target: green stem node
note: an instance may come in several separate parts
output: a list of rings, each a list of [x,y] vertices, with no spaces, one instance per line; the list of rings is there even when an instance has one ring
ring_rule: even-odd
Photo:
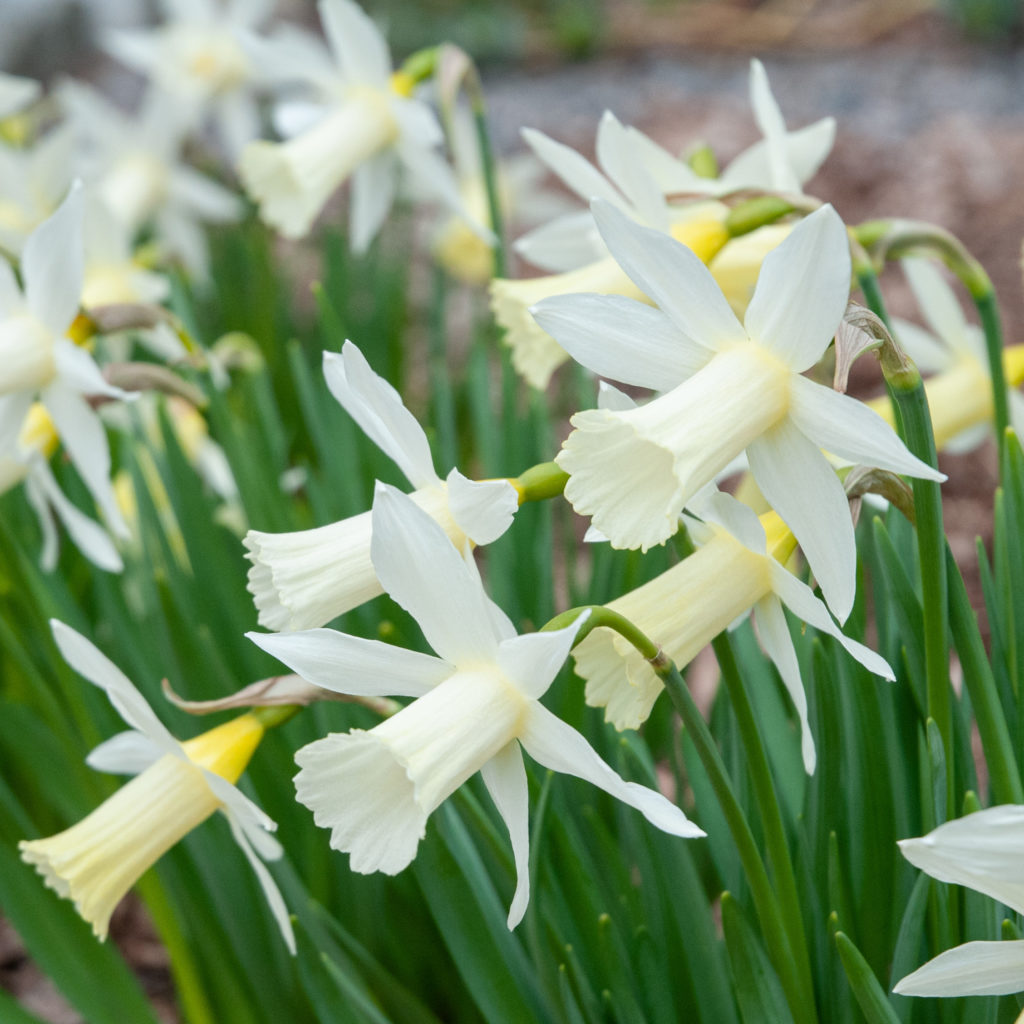
[[[554,461],[536,465],[525,471],[517,478],[510,481],[519,495],[519,504],[561,496],[569,477]]]

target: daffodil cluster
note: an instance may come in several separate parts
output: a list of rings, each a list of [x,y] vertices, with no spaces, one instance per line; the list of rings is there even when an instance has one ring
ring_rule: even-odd
[[[721,820],[730,826],[775,958],[789,962],[803,917],[781,853],[786,831],[777,805],[760,811],[772,881],[714,750],[689,712],[680,669],[751,617],[764,680],[780,680],[800,789],[832,754],[817,726],[793,629],[829,639],[844,669],[893,682],[902,666],[859,622],[856,510],[864,479],[879,479],[942,537],[935,450],[970,451],[1001,417],[1000,371],[1015,388],[1024,378],[1024,346],[1007,347],[999,363],[914,235],[902,266],[927,328],[858,308],[872,287],[879,235],[847,224],[833,205],[804,191],[833,146],[834,120],[788,130],[759,60],[750,65],[750,103],[761,138],[720,171],[677,156],[607,111],[596,129],[596,163],[535,129],[524,128],[532,185],[549,170],[584,206],[540,202],[513,251],[543,276],[494,277],[503,255],[499,210],[515,176],[468,136],[484,126],[478,80],[446,50],[424,51],[396,68],[381,29],[354,0],[319,0],[323,40],[289,23],[271,23],[268,2],[168,2],[157,28],[107,34],[105,50],[147,79],[137,110],[124,111],[86,84],[64,80],[21,144],[0,151],[0,491],[21,484],[41,523],[43,567],[56,567],[58,520],[92,564],[115,573],[131,562],[164,583],[197,575],[188,515],[174,509],[157,465],[174,447],[218,502],[241,593],[243,568],[259,631],[245,636],[299,677],[284,697],[249,688],[225,700],[255,708],[184,743],[173,738],[126,676],[81,633],[54,619],[51,632],[66,663],[103,691],[130,727],[89,754],[91,767],[136,776],[80,822],[48,838],[23,839],[20,855],[105,938],[113,909],[145,870],[218,810],[253,869],[288,950],[297,949],[286,905],[265,863],[284,857],[271,820],[236,785],[267,730],[315,700],[362,700],[381,720],[358,726],[340,714],[295,750],[294,796],[356,873],[396,875],[415,861],[432,815],[477,773],[510,837],[515,879],[506,922],[514,930],[526,916],[531,886],[530,763],[588,781],[670,837],[698,839]],[[276,466],[269,504],[247,503],[243,458],[263,470],[274,460],[228,435],[239,404],[227,358],[202,351],[176,314],[212,283],[208,225],[229,229],[248,215],[263,240],[279,233],[300,251],[340,189],[348,187],[347,242],[357,260],[381,233],[399,197],[424,199],[445,213],[429,234],[437,296],[444,298],[447,274],[489,290],[491,355],[507,362],[500,382],[479,374],[476,407],[448,409],[449,443],[381,373],[379,340],[336,330],[297,392],[303,404],[318,387],[400,471],[408,487],[375,480],[371,507],[338,521],[318,514],[337,497],[306,486],[305,465]],[[564,498],[562,544],[585,535],[580,563],[627,556],[640,578],[576,609],[559,580],[559,616],[521,628],[492,597],[495,564],[529,579],[538,566],[508,563],[506,533],[524,530],[521,505]],[[628,760],[613,768],[583,733],[547,707],[560,672],[571,663],[583,699],[618,732],[642,729],[668,689],[711,786],[629,782]],[[1021,843],[1020,807],[1004,805],[902,841],[907,859],[939,879],[969,884],[1024,913],[1014,857]],[[473,427],[489,426],[500,390],[518,402],[510,366],[525,380],[532,410],[568,424],[539,464],[484,472]],[[941,954],[898,984],[908,994],[1004,993],[1022,987],[1020,943],[970,944]],[[914,391],[914,409],[845,394],[851,340],[878,351],[891,392]],[[919,745],[937,793],[948,742],[930,678]],[[358,635],[356,610],[386,597],[419,628]],[[599,397],[564,410],[547,390],[556,369],[573,361]],[[0,75],[0,118],[30,113],[41,91],[32,82]],[[907,621],[946,612],[960,592],[904,587]],[[140,483],[147,489],[170,557],[154,557],[140,541]],[[444,362],[446,337],[411,377],[448,383],[463,350]],[[276,359],[279,338],[261,342],[258,371],[307,358],[306,338]],[[266,510],[295,492],[307,508],[288,530]],[[94,521],[61,488],[71,472],[97,509]],[[921,569],[944,565],[944,547],[921,545]],[[324,428],[316,436],[322,455],[347,443]],[[949,656],[944,618],[927,657]],[[1024,427],[1022,397],[1010,390],[1009,421]],[[995,622],[994,639],[1012,649],[1016,627]],[[434,342],[450,328],[440,311],[425,328]],[[216,398],[222,434],[199,407]],[[728,479],[744,469],[749,483],[730,494]],[[268,378],[258,416],[276,401]],[[206,146],[202,172],[186,157]],[[274,421],[282,451],[294,439]],[[713,792],[725,813],[700,805]],[[553,565],[569,560],[534,546]]]

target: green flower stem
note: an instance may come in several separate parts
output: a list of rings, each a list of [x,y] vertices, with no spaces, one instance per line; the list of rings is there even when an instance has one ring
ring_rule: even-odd
[[[866,306],[879,317],[886,326],[891,329],[891,325],[875,270],[867,258],[863,257],[854,259],[854,272],[864,297]]]
[[[149,913],[160,939],[167,951],[174,984],[180,1006],[187,1019],[195,1024],[216,1024],[217,1016],[206,995],[205,983],[189,942],[184,933],[161,878],[155,872],[146,872],[138,882],[137,887]]]
[[[982,323],[993,391],[994,423],[1000,458],[1004,450],[1006,429],[1010,424],[1010,420],[1006,378],[1003,361],[1003,337],[999,309],[994,289],[986,275],[983,281],[975,282],[980,290],[976,291],[968,284]]]
[[[265,730],[284,724],[302,710],[303,705],[289,705],[263,706],[253,708],[246,713],[258,720]]]
[[[429,372],[431,383],[431,397],[437,431],[437,450],[441,464],[447,467],[457,465],[458,453],[456,415],[451,375],[446,349],[447,341],[446,309],[447,301],[447,280],[445,272],[440,266],[435,266],[433,272],[433,282],[428,331]]]
[[[740,203],[729,212],[723,224],[731,237],[739,237],[766,225],[774,223],[782,217],[795,211],[793,204],[779,197],[773,196],[759,196]]]
[[[1001,709],[997,687],[978,627],[976,614],[971,607],[964,582],[948,544],[946,550],[947,573],[949,584],[949,607],[952,636],[960,656],[965,685],[970,696],[989,773],[991,792],[995,803],[1024,804],[1024,792],[1007,723]]]
[[[518,494],[520,506],[527,502],[544,500],[562,495],[569,476],[554,461],[533,466],[511,482]]]
[[[955,808],[952,710],[948,664],[946,543],[942,515],[941,490],[939,482],[914,478],[912,482],[922,588],[927,699],[927,715],[936,722],[943,743],[946,765],[947,809]],[[889,393],[897,412],[897,420],[902,438],[911,452],[931,467],[937,466],[937,456],[928,404],[922,379],[916,367],[891,339],[881,348],[879,356]]]
[[[487,199],[490,226],[495,236],[493,251],[493,277],[504,278],[508,276],[508,258],[502,209],[497,178],[497,168],[487,121],[485,100],[479,76],[474,65],[470,65],[465,77],[465,89],[474,121]]]
[[[979,261],[971,255],[961,241],[949,232],[937,226],[921,222],[897,220],[866,222],[854,229],[853,234],[859,245],[871,248],[877,260],[893,260],[905,255],[914,255],[925,252],[944,263],[960,280],[976,305],[983,327],[993,393],[994,420],[1000,455],[1003,449],[1005,429],[1009,424],[1009,415],[1006,380],[1002,361],[1003,342],[998,305],[991,279]]]
[[[558,615],[543,627],[543,631],[562,628],[589,611],[576,637],[577,645],[594,627],[612,628],[630,642],[651,665],[662,680],[676,709],[689,733],[714,790],[732,835],[751,890],[767,948],[779,977],[795,1021],[799,1024],[814,1024],[817,1020],[813,988],[805,944],[798,950],[787,928],[788,916],[780,905],[749,824],[733,789],[727,770],[710,731],[677,668],[660,648],[627,619],[604,606],[585,606],[571,609]],[[784,861],[789,864],[788,851]]]

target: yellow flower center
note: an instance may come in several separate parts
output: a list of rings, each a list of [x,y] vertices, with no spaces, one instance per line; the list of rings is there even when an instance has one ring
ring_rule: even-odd
[[[182,744],[184,751],[193,763],[218,775],[233,783],[242,775],[264,734],[266,727],[252,714],[245,714],[206,732]]]
[[[25,449],[38,451],[46,458],[52,456],[59,442],[58,434],[51,418],[45,407],[41,403],[37,402],[32,405],[19,433],[18,442],[21,447]]]
[[[416,81],[411,75],[400,69],[393,72],[390,79],[390,86],[392,91],[397,95],[404,98],[411,98],[415,89]]]

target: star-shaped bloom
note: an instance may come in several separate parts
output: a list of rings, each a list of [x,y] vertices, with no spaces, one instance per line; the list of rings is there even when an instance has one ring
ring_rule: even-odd
[[[38,81],[31,79],[0,72],[0,119],[6,118],[21,111],[41,95],[41,86]]]
[[[815,747],[807,719],[807,703],[792,639],[782,609],[783,604],[807,623],[836,638],[852,656],[871,671],[889,680],[894,678],[891,668],[878,654],[845,636],[834,623],[823,603],[780,563],[793,551],[794,539],[774,512],[761,517],[729,495],[712,490],[696,506],[703,520],[685,519],[699,550],[643,586],[607,603],[645,633],[681,668],[717,635],[752,611],[763,647],[775,665],[792,700],[801,725],[802,753],[806,772],[814,773]],[[638,727],[647,718],[664,685],[648,663],[632,646],[608,629],[595,629],[573,650],[577,673],[586,680],[586,703],[606,709],[606,719],[620,729]]]
[[[964,885],[999,901],[1019,914],[1024,914],[1024,872],[1020,856],[1024,845],[1024,806],[1003,804],[944,823],[925,836],[899,841],[900,850],[911,863],[943,883]],[[940,997],[1011,994],[1024,991],[1024,940],[1008,941],[972,941],[942,953],[897,983],[892,991],[900,995]]]
[[[55,836],[18,843],[22,859],[34,866],[50,888],[71,901],[99,939],[105,939],[114,907],[144,872],[173,845],[219,809],[227,818],[232,834],[252,866],[290,951],[296,950],[287,909],[262,859],[278,859],[282,850],[270,833],[277,825],[233,784],[242,774],[266,729],[255,715],[246,714],[183,743],[171,735],[130,680],[87,639],[62,622],[51,620],[54,638],[67,663],[104,692],[130,728],[93,749],[86,762],[96,770],[137,776],[80,822]]]
[[[130,398],[123,390],[108,385],[91,355],[68,338],[68,332],[78,311],[83,280],[82,196],[76,183],[58,211],[36,229],[25,243],[21,264],[22,291],[9,264],[0,258],[0,363],[5,369],[0,381],[0,454],[11,454],[33,401],[39,399],[49,414],[67,452],[113,531],[120,536],[128,536],[110,486],[110,454],[103,425],[87,399],[92,396]]]
[[[30,409],[14,446],[7,454],[0,452],[0,494],[24,482],[26,496],[37,516],[43,539],[40,564],[43,571],[50,572],[56,567],[58,552],[58,538],[55,517],[63,524],[76,546],[96,566],[109,572],[120,572],[123,567],[122,561],[106,530],[88,517],[72,504],[60,488],[47,461],[58,447],[59,439],[50,417],[41,403],[34,403]]]
[[[704,834],[677,807],[656,791],[621,779],[580,735],[539,703],[571,649],[579,623],[558,631],[519,636],[503,612],[487,598],[475,569],[462,559],[439,526],[407,497],[394,489],[379,484],[373,508],[373,565],[387,593],[415,618],[437,657],[323,629],[250,638],[310,682],[347,695],[415,697],[414,701],[373,730],[328,735],[296,753],[298,800],[312,810],[317,824],[331,830],[331,846],[351,855],[351,868],[358,873],[398,873],[413,860],[430,814],[466,780],[479,770],[511,836],[518,881],[507,921],[511,929],[522,919],[529,898],[527,781],[521,750],[549,769],[584,778],[640,811],[652,824],[671,834],[690,837]]]
[[[65,196],[72,181],[72,169],[74,162],[75,134],[70,125],[60,124],[34,143],[19,148],[0,146],[0,248],[13,257],[19,257],[29,235],[47,218],[53,214]]]
[[[352,0],[323,0],[317,5],[330,48],[330,56],[286,34],[278,47],[271,41],[260,46],[261,60],[275,78],[308,83],[319,96],[315,104],[285,106],[276,121],[288,140],[282,143],[256,141],[244,149],[238,170],[248,193],[259,205],[262,219],[290,239],[304,236],[331,195],[351,176],[350,238],[353,250],[364,251],[378,232],[391,207],[402,167],[423,187],[452,210],[463,212],[453,171],[436,151],[443,141],[442,130],[429,106],[411,96],[403,75],[394,76],[387,42],[367,14]]]
[[[574,428],[555,461],[570,475],[564,495],[616,547],[649,549],[676,532],[679,515],[692,497],[744,450],[760,490],[796,536],[834,613],[844,621],[854,602],[856,554],[852,521],[843,487],[821,449],[850,460],[937,481],[945,477],[912,455],[884,421],[861,403],[801,376],[822,357],[843,317],[849,295],[850,259],[845,226],[829,205],[804,219],[765,260],[742,325],[704,264],[690,250],[658,232],[639,226],[607,204],[595,202],[595,216],[605,241],[622,268],[658,308],[611,296],[565,296],[544,300],[535,311],[538,321],[573,357],[599,375],[664,393],[645,405],[626,411],[599,409],[577,413],[571,420]]]
[[[234,222],[242,216],[243,204],[231,191],[182,161],[181,154],[188,113],[177,100],[155,87],[148,88],[135,115],[127,114],[92,89],[78,82],[62,82],[58,95],[75,129],[82,152],[80,173],[88,186],[133,238],[144,228],[151,227],[163,250],[177,258],[196,276],[205,279],[208,263],[208,249],[203,225]]]
[[[977,325],[969,323],[954,293],[938,269],[930,261],[914,258],[901,261],[904,271],[929,330],[901,318],[893,321],[896,338],[923,374],[930,374],[925,383],[937,450],[958,454],[969,452],[984,442],[991,434],[994,411],[991,379],[983,332]],[[1013,345],[1003,349],[1004,370],[1010,386],[1009,397],[1011,420],[1019,435],[1024,429],[1024,396],[1016,389],[1024,379],[1024,345]],[[868,403],[888,422],[893,423],[892,405],[887,395]]]
[[[507,480],[471,481],[454,468],[444,481],[436,473],[425,433],[391,385],[373,371],[358,348],[348,340],[340,353],[324,353],[324,374],[332,394],[373,441],[397,464],[415,489],[412,499],[438,521],[451,541],[462,551],[469,544],[488,544],[508,529],[519,503],[515,490]],[[371,516],[368,512],[311,530],[275,534],[250,530],[244,540],[252,564],[247,583],[257,606],[260,624],[271,630],[298,630],[320,626],[383,592],[371,560]]]
[[[533,129],[523,129],[523,137],[542,161],[585,203],[600,197],[632,215],[640,223],[663,229],[687,207],[669,206],[665,195],[682,194],[710,199],[747,189],[797,192],[816,173],[833,146],[836,122],[830,116],[796,132],[788,132],[762,65],[756,58],[751,64],[750,101],[763,138],[737,156],[718,178],[703,177],[634,126],[624,126],[607,110],[598,127],[596,151],[600,172],[577,152]],[[519,238],[514,249],[531,263],[554,272],[571,270],[606,257],[608,252],[588,210],[565,215]]]
[[[168,20],[152,30],[118,30],[110,32],[105,41],[106,50],[128,66],[151,78],[155,85],[193,107],[192,117],[201,122],[209,114],[231,157],[237,157],[244,145],[259,135],[259,114],[254,93],[258,70],[243,45],[242,34],[256,29],[272,10],[274,0],[163,0],[162,6]]]
[[[520,239],[515,248],[529,261],[559,273],[526,279],[495,279],[490,285],[491,307],[511,349],[513,366],[534,388],[545,389],[555,369],[570,358],[566,352],[531,316],[531,307],[546,297],[578,292],[623,295],[643,301],[645,297],[609,254],[589,210],[562,217]],[[641,158],[635,160],[628,130],[607,110],[600,121],[597,137],[598,170],[574,150],[534,130],[524,128],[523,135],[534,151],[568,186],[584,198],[599,197],[639,223],[663,231],[692,248],[707,263],[729,239],[723,223],[727,209],[719,203],[708,202],[672,207],[666,201],[664,192]]]

